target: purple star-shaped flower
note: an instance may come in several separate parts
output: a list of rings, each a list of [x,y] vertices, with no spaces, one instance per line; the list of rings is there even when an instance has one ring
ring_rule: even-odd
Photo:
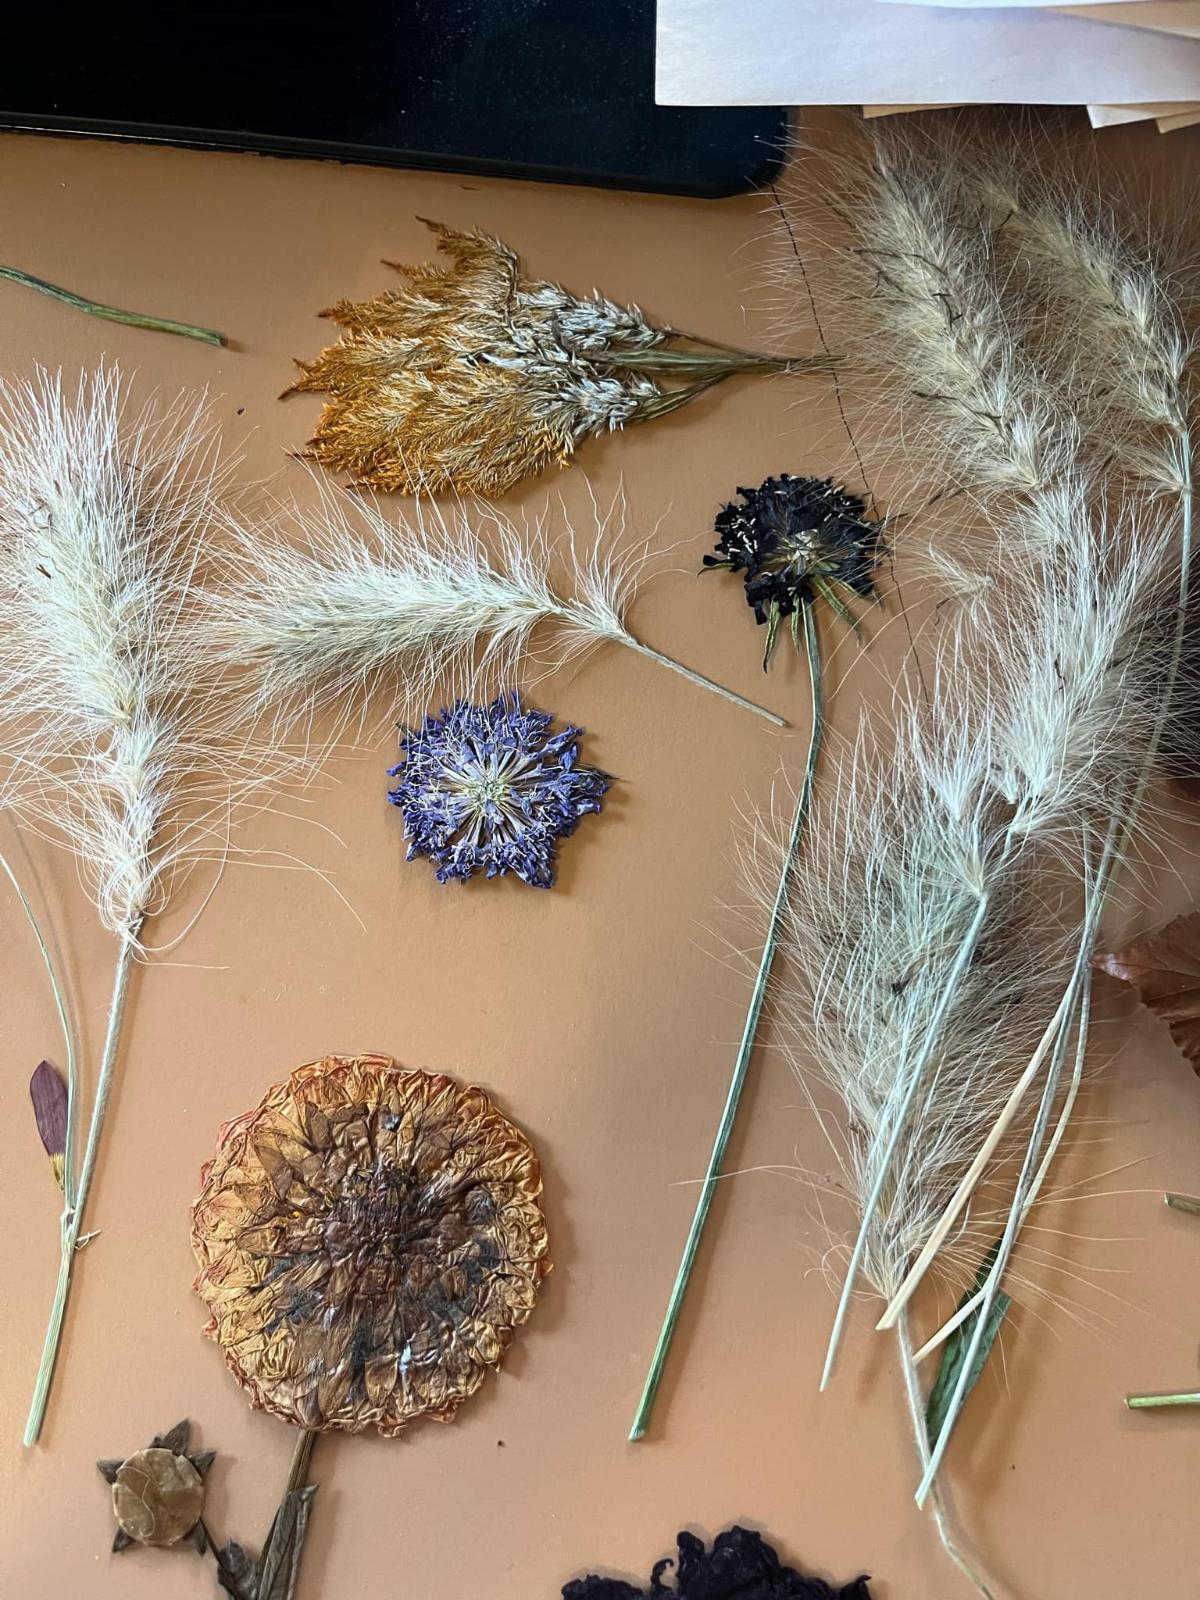
[[[583,816],[598,811],[613,780],[608,773],[578,764],[580,728],[570,725],[552,734],[553,715],[522,707],[517,693],[502,694],[489,706],[475,706],[461,700],[407,732],[400,742],[405,759],[387,774],[400,780],[388,799],[403,811],[409,859],[424,856],[435,862],[439,882],[466,880],[482,869],[488,878],[514,873],[532,887],[553,886],[558,840],[572,834]]]

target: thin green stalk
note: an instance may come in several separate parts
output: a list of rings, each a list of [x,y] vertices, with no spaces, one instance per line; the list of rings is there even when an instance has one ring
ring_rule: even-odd
[[[217,331],[168,319],[126,310],[82,297],[73,292],[15,268],[0,265],[0,277],[36,290],[89,315],[116,323],[189,338],[217,346],[224,346],[224,336]]]
[[[747,1075],[791,883],[807,821],[824,728],[823,680],[819,642],[811,605],[803,609],[806,654],[810,678],[812,721],[803,779],[787,845],[782,872],[772,909],[743,1031],[712,1151],[629,1439],[634,1442],[645,1435],[679,1315],[720,1174]]]
[[[1200,1405],[1200,1392],[1192,1391],[1171,1393],[1133,1394],[1126,1397],[1126,1404],[1129,1409],[1162,1409]]]
[[[913,1353],[907,1308],[896,1323],[899,1355],[918,1455],[923,1467],[927,1465],[929,1457],[925,1401],[921,1393]],[[999,1600],[998,1594],[972,1560],[963,1550],[955,1538],[948,1508],[941,1494],[940,1487],[935,1485],[930,1508],[940,1540],[949,1557],[985,1600]]]
[[[1022,1222],[1030,1215],[1054,1161],[1072,1114],[1081,1084],[1089,1037],[1092,1001],[1092,971],[1090,962],[1085,972],[1083,989],[1079,1001],[1076,1043],[1071,1077],[1055,1128],[1023,1206]],[[916,1354],[915,1361],[918,1365],[937,1348],[964,1322],[976,1313],[984,1299],[986,1289],[980,1289],[947,1320]],[[1200,1202],[1195,1202],[1195,1209],[1200,1213]],[[1069,1025],[1063,1037],[1070,1035]]]
[[[1049,1124],[1070,1040],[1071,1028],[1082,990],[1075,987],[1071,1009],[1056,1039],[1042,1094],[1016,1184],[1013,1197],[994,1262],[983,1289],[975,1323],[939,1435],[931,1451],[916,1496],[917,1504],[922,1506],[931,1489],[976,1370],[976,1360],[1011,1253],[1028,1210],[1026,1205]],[[1072,986],[1087,970],[1103,895],[1094,888],[1072,976]]]
[[[47,945],[30,902],[6,857],[0,852],[0,868],[7,877],[17,896],[36,941],[48,978],[63,1037],[66,1061],[67,1097],[67,1112],[63,1159],[63,1184],[65,1203],[63,1222],[64,1230],[74,1202],[75,1184],[74,1174],[76,1109],[78,1092],[76,1056],[73,1031],[69,1022],[63,990]]]
[[[1194,1215],[1200,1215],[1200,1198],[1180,1194],[1168,1191],[1164,1196],[1165,1204],[1170,1208]]]
[[[681,675],[693,683],[719,695],[739,707],[753,712],[779,727],[788,727],[786,720],[775,713],[740,695],[638,640],[632,635],[623,633],[619,636],[623,644]]]
[[[857,1275],[865,1252],[869,1233],[913,1099],[938,1042],[942,1024],[948,1011],[959,981],[972,959],[983,928],[990,902],[988,892],[981,891],[974,914],[959,946],[929,1021],[893,1121],[891,1134],[883,1151],[875,1181],[864,1205],[859,1230],[847,1269],[832,1328],[820,1385],[822,1391],[826,1388],[832,1373]]]
[[[62,1335],[75,1255],[81,1232],[118,1055],[129,978],[136,947],[137,925],[120,936],[107,1028],[81,1166],[79,1170],[75,1204],[64,1220],[60,1264],[56,1287],[24,1436],[25,1446],[33,1446],[40,1436]]]

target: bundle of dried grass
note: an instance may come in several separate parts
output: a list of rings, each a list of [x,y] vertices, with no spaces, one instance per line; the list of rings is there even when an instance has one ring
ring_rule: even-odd
[[[1188,343],[1176,305],[1152,263],[1128,249],[1108,218],[1087,225],[1041,188],[1014,187],[968,150],[878,142],[855,177],[845,211],[857,230],[856,258],[869,269],[871,319],[855,308],[873,359],[890,356],[908,449],[979,512],[972,537],[933,555],[944,586],[967,598],[943,629],[928,703],[910,685],[890,755],[865,731],[815,832],[826,855],[793,893],[782,1006],[790,1021],[789,1053],[802,1073],[815,1061],[848,1110],[844,1176],[859,1219],[822,1381],[827,1381],[860,1271],[886,1303],[880,1326],[896,1328],[922,1468],[919,1501],[931,1492],[943,1542],[985,1596],[994,1590],[954,1541],[935,1478],[963,1403],[998,1327],[997,1308],[1015,1244],[1049,1172],[1075,1103],[1087,1042],[1089,956],[1109,890],[1137,830],[1177,676],[1191,549]],[[966,1254],[979,1289],[919,1353],[911,1349],[907,1301],[931,1263],[960,1275]],[[928,1418],[914,1362],[959,1330],[945,1391]],[[997,1219],[975,1200],[984,1182],[1008,1194]]]
[[[120,1044],[129,978],[147,918],[162,910],[188,867],[215,854],[233,788],[218,699],[189,617],[203,537],[216,523],[221,478],[215,434],[203,403],[182,398],[172,406],[129,409],[115,368],[82,378],[74,395],[50,374],[0,390],[0,688],[0,803],[19,823],[71,850],[105,927],[118,941],[114,988],[82,1155],[76,1148],[81,1092],[71,1048],[60,1272],[25,1438],[32,1444],[40,1432]]]

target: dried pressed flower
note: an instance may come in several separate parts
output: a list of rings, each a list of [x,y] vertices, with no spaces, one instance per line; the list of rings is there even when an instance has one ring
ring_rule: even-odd
[[[790,1567],[784,1567],[777,1554],[760,1533],[736,1526],[718,1535],[710,1550],[694,1535],[683,1531],[677,1536],[678,1560],[663,1559],[654,1565],[648,1590],[611,1578],[592,1575],[567,1584],[562,1591],[563,1600],[648,1600],[652,1597],[680,1600],[872,1600],[865,1576],[837,1589],[819,1579],[806,1577]],[[664,1583],[664,1575],[674,1566],[676,1581],[670,1588]]]
[[[704,568],[744,573],[745,596],[759,623],[768,627],[763,666],[769,665],[781,619],[789,616],[798,643],[798,617],[820,595],[846,620],[851,620],[846,600],[875,597],[874,575],[882,554],[881,523],[867,519],[865,503],[831,480],[785,474],[766,479],[758,488],[738,488],[739,501],[728,502],[715,519],[716,553],[703,556]]]
[[[134,1543],[161,1547],[174,1545],[190,1535],[197,1549],[203,1554],[207,1543],[202,1521],[205,1496],[205,1477],[215,1458],[215,1451],[188,1453],[190,1426],[185,1419],[164,1435],[153,1438],[151,1445],[124,1459],[107,1459],[96,1463],[101,1474],[112,1487],[112,1499],[117,1528],[112,1547],[117,1552]]]
[[[581,300],[555,284],[528,279],[508,246],[479,232],[465,233],[429,222],[449,265],[403,268],[407,284],[361,304],[341,300],[325,314],[346,331],[343,338],[301,369],[292,391],[322,391],[330,396],[307,452],[312,459],[380,492],[455,491],[495,495],[551,465],[565,465],[583,439],[673,411],[714,383],[737,372],[816,369],[829,363],[813,358],[779,359],[733,349],[651,324],[636,307],[620,307],[597,293]],[[662,389],[658,378],[682,379],[682,387]]]
[[[598,812],[613,778],[600,770],[578,764],[580,727],[570,726],[551,734],[552,714],[523,708],[515,691],[482,708],[461,700],[407,733],[400,743],[406,759],[388,772],[401,780],[388,799],[402,810],[409,844],[408,860],[428,856],[436,865],[438,882],[468,879],[481,870],[489,878],[514,873],[530,886],[550,888],[554,881],[558,840],[572,835],[583,815]]]
[[[539,1164],[528,1139],[499,1113],[482,1091],[424,1071],[403,1069],[385,1055],[332,1056],[299,1068],[253,1110],[224,1127],[193,1209],[192,1241],[200,1268],[195,1285],[213,1315],[207,1328],[254,1404],[304,1429],[358,1432],[371,1425],[391,1437],[420,1415],[447,1422],[503,1357],[514,1331],[531,1313],[548,1261]]]

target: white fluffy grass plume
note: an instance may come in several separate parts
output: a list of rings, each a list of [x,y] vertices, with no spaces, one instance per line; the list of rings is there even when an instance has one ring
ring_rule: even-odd
[[[887,1304],[880,1326],[896,1326],[921,1463],[943,1539],[982,1594],[991,1584],[953,1545],[934,1479],[962,1403],[990,1309],[1073,1112],[1088,1034],[1087,960],[1111,885],[1145,821],[1145,798],[1175,688],[1191,548],[1190,343],[1171,283],[1146,248],[1126,241],[1111,215],[1031,176],[1013,176],[964,141],[920,135],[877,139],[834,202],[855,233],[837,276],[843,329],[880,374],[876,422],[894,427],[917,504],[941,502],[928,534],[910,523],[898,559],[922,537],[941,593],[930,697],[904,686],[895,737],[884,754],[865,730],[814,833],[824,849],[792,899],[790,972],[780,996],[796,1070],[821,1072],[846,1107],[842,1156],[858,1232],[830,1345],[830,1364],[859,1271]],[[927,1265],[969,1279],[988,1246],[998,1246],[939,1438],[927,1440],[904,1305]],[[1009,1198],[988,1239],[972,1199],[984,1184]]]
[[[248,716],[307,729],[320,711],[331,711],[340,727],[364,718],[378,690],[387,690],[388,715],[423,716],[436,695],[479,696],[560,669],[600,645],[615,641],[746,708],[782,721],[640,641],[626,626],[625,613],[648,559],[648,546],[626,538],[621,498],[606,511],[596,508],[593,533],[578,536],[568,524],[551,534],[549,516],[517,523],[489,506],[443,510],[420,502],[403,519],[394,519],[363,498],[324,489],[311,507],[295,504],[281,509],[270,529],[228,526],[198,626],[242,691]]]
[[[144,917],[162,909],[178,866],[198,848],[213,848],[202,817],[183,815],[213,789],[212,710],[187,613],[204,538],[215,524],[217,447],[204,404],[190,399],[134,411],[113,368],[83,377],[72,394],[51,374],[0,387],[0,803],[32,827],[73,849],[106,928],[135,939]]]

